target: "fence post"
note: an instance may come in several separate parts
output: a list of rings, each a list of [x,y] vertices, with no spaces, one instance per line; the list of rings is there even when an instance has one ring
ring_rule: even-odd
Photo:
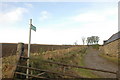
[[[22,56],[24,52],[24,43],[18,43],[17,48],[17,55],[20,56],[18,55]]]
[[[20,59],[20,56],[22,56],[24,52],[24,43],[18,43],[17,47],[16,56],[16,63],[12,65],[14,65],[14,66],[13,70],[11,71],[13,71],[11,75],[11,76],[13,79],[15,75],[14,72],[15,72]]]

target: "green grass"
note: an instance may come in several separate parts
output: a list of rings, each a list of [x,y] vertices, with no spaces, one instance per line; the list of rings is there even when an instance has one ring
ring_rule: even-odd
[[[111,57],[103,53],[102,53],[98,55],[104,58],[109,61],[114,62],[112,63],[118,64],[118,57]]]

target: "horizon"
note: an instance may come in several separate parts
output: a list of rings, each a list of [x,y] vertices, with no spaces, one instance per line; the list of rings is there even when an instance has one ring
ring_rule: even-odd
[[[93,45],[99,45],[99,46],[102,46],[103,44],[91,44],[91,45],[87,45],[86,43],[85,45],[82,44],[75,45],[75,44],[36,44],[36,43],[33,43],[31,45],[56,45],[57,46],[58,45],[58,46],[93,46]],[[18,43],[0,43],[0,44],[18,44],[19,42]],[[28,45],[28,43],[24,43],[24,46],[26,44]],[[21,43],[21,42],[20,42]]]
[[[52,44],[56,45],[69,44],[73,45],[75,41],[76,43],[77,41],[78,45],[82,45],[82,37],[99,36],[100,38],[99,44],[103,44],[103,40],[107,40],[108,39],[114,34],[118,32],[118,3],[116,2],[69,2],[18,2],[2,2],[2,4],[0,4],[1,8],[0,15],[1,19],[0,20],[0,34],[1,36],[0,43],[17,43],[19,42],[28,43],[29,23],[29,19],[32,19],[32,23],[36,28],[37,29],[36,32],[32,31],[31,44]]]

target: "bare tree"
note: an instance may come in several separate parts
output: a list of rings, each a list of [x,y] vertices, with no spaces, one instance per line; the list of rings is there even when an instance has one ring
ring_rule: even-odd
[[[82,37],[83,46],[85,43],[85,37]]]

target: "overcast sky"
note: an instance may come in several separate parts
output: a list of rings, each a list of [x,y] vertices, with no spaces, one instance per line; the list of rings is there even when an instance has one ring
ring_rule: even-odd
[[[100,38],[100,42],[98,43],[102,44],[103,42],[103,40],[107,40],[110,36],[118,31],[118,3],[116,2],[2,2],[0,5],[1,10],[0,13],[0,44],[1,42],[14,43],[22,42],[24,43],[28,43],[29,23],[29,19],[32,19],[33,21],[33,25],[36,26],[37,30],[36,32],[32,31],[32,38],[31,43],[44,44],[72,44],[77,41],[78,44],[82,44],[82,42],[81,38],[84,37],[95,36],[99,36]]]

